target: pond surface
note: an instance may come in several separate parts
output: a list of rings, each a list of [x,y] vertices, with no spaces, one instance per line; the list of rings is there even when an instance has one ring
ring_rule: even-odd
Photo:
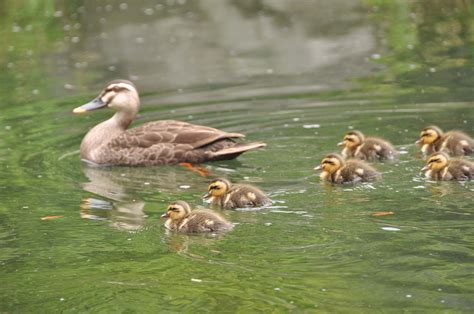
[[[418,173],[424,162],[413,144],[423,126],[434,123],[445,129],[457,128],[473,135],[474,103],[474,7],[470,1],[314,1],[133,1],[75,1],[58,6],[53,0],[26,4],[11,0],[0,3],[2,45],[0,49],[0,284],[0,312],[207,312],[444,312],[472,312],[474,307],[472,272],[474,268],[474,184],[428,182]],[[221,236],[183,235],[166,232],[159,218],[169,202],[181,199],[199,207],[209,179],[180,166],[137,168],[91,168],[81,163],[78,152],[80,141],[89,128],[111,115],[107,110],[74,117],[72,109],[94,97],[109,79],[122,78],[134,80],[141,91],[142,109],[136,125],[159,119],[177,119],[247,134],[248,140],[262,140],[268,145],[265,149],[246,153],[236,160],[205,164],[212,175],[255,184],[268,192],[276,204],[258,211],[219,211],[237,225],[233,231]],[[387,138],[404,152],[396,162],[374,164],[385,175],[382,181],[369,184],[334,186],[321,183],[313,168],[327,152],[338,151],[336,144],[350,128]],[[394,212],[386,216],[372,216],[378,212]]]

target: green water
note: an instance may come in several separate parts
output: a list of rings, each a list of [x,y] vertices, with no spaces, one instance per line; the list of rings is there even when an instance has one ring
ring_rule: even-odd
[[[224,1],[137,1],[124,6],[121,1],[70,1],[60,6],[53,1],[2,1],[0,6],[0,133],[0,313],[47,312],[361,312],[417,312],[468,313],[474,310],[474,221],[473,183],[427,182],[418,172],[424,163],[413,144],[423,126],[429,123],[474,134],[474,4],[470,1]],[[236,160],[204,165],[214,175],[254,184],[268,192],[276,204],[260,211],[220,211],[237,226],[233,231],[222,236],[182,235],[167,232],[159,219],[168,203],[181,198],[198,207],[209,180],[180,166],[141,168],[90,168],[80,163],[78,151],[81,139],[90,127],[112,114],[106,110],[83,116],[72,116],[72,109],[94,97],[106,81],[116,78],[134,79],[141,91],[143,107],[136,125],[158,119],[178,119],[247,134],[247,139],[267,142],[267,148],[242,155]],[[398,161],[374,165],[384,174],[383,180],[370,184],[335,186],[321,184],[313,168],[325,153],[337,151],[336,144],[351,127],[389,139],[403,152]],[[374,217],[372,213],[391,210],[394,215]],[[44,216],[63,216],[57,219],[41,220]]]

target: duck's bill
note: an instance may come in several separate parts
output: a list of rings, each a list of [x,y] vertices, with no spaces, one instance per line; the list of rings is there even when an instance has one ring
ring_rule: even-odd
[[[202,199],[206,200],[204,199],[208,199],[212,196],[211,195],[210,193],[206,193],[206,194],[202,196]]]
[[[424,166],[421,170],[421,172],[425,172],[425,171],[429,170],[429,166]]]
[[[315,166],[314,170],[321,170],[322,168],[322,166],[320,165],[316,167]]]
[[[82,113],[102,108],[107,106],[108,105],[99,98],[101,97],[98,97],[88,103],[74,109],[73,112],[74,113]]]
[[[421,144],[422,139],[418,139],[415,143],[416,144]]]
[[[342,140],[342,142],[337,143],[337,146],[341,147],[346,145],[345,144]]]
[[[170,217],[168,213],[165,213],[161,215],[160,218],[163,219],[168,219]]]

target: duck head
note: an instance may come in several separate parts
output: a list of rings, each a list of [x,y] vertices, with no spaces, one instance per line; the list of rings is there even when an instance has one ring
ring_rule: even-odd
[[[365,137],[362,132],[358,131],[350,131],[344,136],[343,141],[339,142],[337,145],[341,147],[345,147],[351,149],[353,149],[358,146],[361,145],[365,138]]]
[[[441,129],[435,126],[428,126],[422,130],[420,134],[420,138],[414,144],[423,145],[431,144],[441,137],[443,133]]]
[[[343,158],[340,155],[336,154],[327,154],[322,160],[319,166],[315,167],[314,170],[321,170],[324,172],[330,173],[330,174],[334,173],[343,167],[345,163]]]
[[[171,203],[167,208],[167,212],[162,215],[161,216],[162,219],[181,220],[182,219],[191,213],[191,208],[187,202],[183,201],[178,201]]]
[[[426,171],[431,170],[436,172],[441,170],[447,166],[449,160],[449,156],[447,154],[440,152],[438,152],[433,154],[427,159],[426,164],[421,170],[422,171]]]
[[[230,189],[231,185],[230,181],[220,178],[214,180],[209,184],[208,189],[208,193],[202,197],[204,198],[202,199],[207,199],[213,197],[220,197],[226,193]]]
[[[81,113],[107,107],[112,108],[119,112],[129,112],[134,113],[138,112],[140,104],[138,92],[135,86],[132,82],[125,80],[116,80],[109,82],[97,97],[88,103],[74,109],[72,113]]]

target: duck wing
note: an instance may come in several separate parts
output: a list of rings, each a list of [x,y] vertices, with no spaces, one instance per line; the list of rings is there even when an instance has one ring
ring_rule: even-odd
[[[165,120],[161,121],[151,122],[128,130],[114,139],[107,145],[111,148],[115,147],[120,149],[135,148],[147,148],[159,144],[189,145],[191,149],[196,149],[210,144],[223,139],[241,138],[246,137],[242,134],[238,133],[228,133],[217,129],[185,122],[172,120]]]
[[[103,165],[122,165],[137,166],[173,164],[182,162],[199,163],[210,161],[232,159],[249,150],[264,147],[265,143],[243,143],[235,142],[234,139],[245,137],[239,133],[229,133],[216,129],[204,126],[196,125],[185,122],[170,120],[163,121],[151,122],[124,132],[111,140],[95,153],[95,163]]]

